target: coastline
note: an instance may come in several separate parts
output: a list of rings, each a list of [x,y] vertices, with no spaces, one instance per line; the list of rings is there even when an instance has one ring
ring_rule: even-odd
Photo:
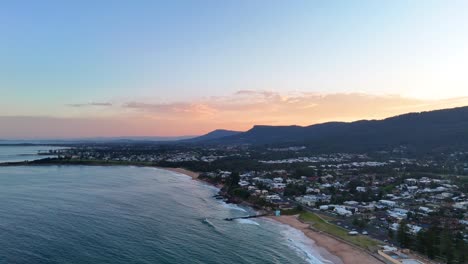
[[[382,262],[378,260],[366,252],[350,245],[333,238],[332,237],[315,231],[309,228],[309,224],[304,223],[299,220],[296,215],[285,215],[277,217],[273,216],[269,216],[268,218],[275,221],[292,227],[304,233],[309,239],[313,240],[318,247],[324,249],[328,253],[339,258],[344,264],[353,264],[357,263],[362,264],[381,264]]]
[[[312,230],[310,229],[308,224],[302,222],[297,219],[297,216],[290,216],[284,215],[279,217],[271,216],[267,216],[266,218],[281,224],[286,225],[300,231],[317,246],[313,248],[317,250],[321,257],[334,263],[343,264],[349,264],[354,263],[365,264],[382,263],[366,252],[347,244],[332,237]],[[198,178],[200,173],[181,168],[174,168],[157,166],[146,164],[120,164],[112,163],[90,162],[80,162],[77,164],[56,162],[46,163],[26,162],[16,162],[12,163],[1,163],[0,166],[22,166],[20,165],[33,166],[62,165],[74,165],[97,166],[129,166],[150,167],[182,174],[190,177],[194,180],[220,188],[222,187],[214,185],[211,183]],[[252,207],[249,203],[244,205]]]
[[[182,168],[178,168],[160,167],[155,167],[155,168],[169,171],[178,173],[183,174],[190,177],[194,180],[199,180],[198,178],[200,174],[200,173],[192,171]]]
[[[310,229],[308,224],[303,223],[295,216],[284,215],[279,217],[273,216],[267,216],[266,218],[280,224],[286,225],[295,229],[303,233],[315,245],[314,249],[319,253],[320,257],[329,262],[337,264],[353,264],[357,263],[362,264],[380,264],[380,262],[365,252],[333,238],[329,236],[316,232]],[[212,185],[211,183],[198,179],[199,173],[182,168],[178,168],[156,167],[156,168],[170,171],[183,174],[189,176],[194,180],[200,181]],[[214,185],[212,186],[219,187]]]

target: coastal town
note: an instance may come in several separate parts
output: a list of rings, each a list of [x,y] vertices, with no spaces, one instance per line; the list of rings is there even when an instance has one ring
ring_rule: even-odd
[[[81,164],[110,165],[127,164],[185,169],[196,172],[199,179],[221,187],[219,199],[234,203],[243,203],[263,211],[274,212],[286,219],[295,216],[303,223],[310,223],[309,228],[337,239],[370,254],[380,261],[390,263],[465,263],[468,259],[468,152],[438,153],[414,153],[402,147],[368,153],[315,153],[310,147],[302,146],[268,147],[234,146],[216,146],[178,145],[88,144],[42,153],[42,155],[57,155],[58,159],[46,159],[41,162]]]

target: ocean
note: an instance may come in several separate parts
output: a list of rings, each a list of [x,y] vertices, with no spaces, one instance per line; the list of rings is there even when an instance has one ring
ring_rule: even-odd
[[[302,232],[268,219],[252,219],[228,222],[222,219],[229,217],[242,216],[255,213],[249,208],[225,203],[212,198],[217,189],[184,175],[160,169],[125,166],[117,167],[66,166],[0,167],[0,263],[153,263],[330,263],[321,257],[320,252]]]
[[[37,155],[38,151],[46,151],[50,150],[63,149],[63,147],[41,146],[0,146],[0,162],[14,162],[29,161],[51,157],[55,157],[52,156]]]

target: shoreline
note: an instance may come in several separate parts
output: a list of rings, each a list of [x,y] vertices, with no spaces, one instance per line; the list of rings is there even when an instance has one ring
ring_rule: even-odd
[[[293,228],[303,233],[316,246],[314,247],[322,258],[333,263],[344,264],[352,264],[356,263],[363,264],[367,264],[382,263],[368,253],[364,251],[349,245],[330,236],[316,232],[309,228],[308,224],[302,222],[294,216],[283,215],[279,217],[273,216],[267,216],[266,218]],[[200,173],[182,168],[175,168],[147,165],[149,164],[136,164],[94,163],[82,162],[78,164],[48,163],[38,164],[34,162],[15,162],[13,163],[0,163],[0,166],[35,166],[66,165],[99,166],[126,166],[149,167],[173,172],[189,176],[193,180],[219,188],[221,187],[200,179],[199,178]],[[253,210],[258,211],[250,205],[242,203],[243,205],[251,207]]]
[[[198,179],[198,178],[200,174],[201,173],[192,171],[182,168],[174,168],[166,167],[152,166],[155,168],[169,171],[174,172],[181,174],[183,174],[190,177],[194,180],[200,181],[202,180]],[[203,182],[205,182],[204,180]]]
[[[299,221],[296,216],[288,216],[284,215],[279,217],[273,216],[266,216],[265,218],[280,224],[288,226],[301,232],[309,239],[314,246],[315,250],[326,263],[343,264],[352,264],[356,263],[363,264],[368,264],[381,263],[367,253],[354,248],[347,244],[328,236],[321,234],[309,229],[309,225]],[[156,168],[182,174],[189,176],[194,180],[217,187],[217,186],[205,181],[198,179],[199,173],[182,168],[178,168],[156,167]],[[251,208],[256,211],[256,209],[246,204]],[[323,236],[323,238],[317,237],[319,236]]]
[[[272,220],[292,227],[302,232],[318,246],[316,247],[323,249],[328,253],[339,258],[343,264],[353,264],[357,263],[362,264],[381,264],[382,262],[378,260],[368,253],[363,250],[359,249],[348,244],[338,240],[330,236],[313,230],[309,228],[309,224],[304,223],[299,220],[296,215],[281,215],[283,216],[275,217],[276,216],[266,217]]]

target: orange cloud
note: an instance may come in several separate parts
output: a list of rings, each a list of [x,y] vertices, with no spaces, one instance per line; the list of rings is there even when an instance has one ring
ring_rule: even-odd
[[[351,121],[363,119],[380,119],[404,113],[423,111],[468,105],[468,97],[439,100],[426,100],[406,98],[399,96],[381,96],[356,93],[317,94],[313,93],[292,93],[284,94],[268,91],[243,90],[229,96],[201,98],[197,100],[182,102],[164,103],[130,102],[118,105],[114,103],[112,111],[116,111],[111,116],[82,118],[70,117],[0,117],[0,137],[29,138],[116,136],[157,136],[193,135],[205,133],[218,128],[237,130],[246,130],[257,124],[276,125],[308,125],[330,121]]]
[[[189,102],[178,102],[170,104],[128,104],[124,107],[130,107],[141,113],[150,113],[164,119],[165,117],[182,122],[188,122],[192,119],[203,123],[212,129],[215,124],[219,128],[229,120],[229,124],[236,124],[237,128],[231,125],[222,128],[239,129],[247,129],[253,125],[258,124],[283,125],[307,125],[330,121],[352,121],[362,119],[378,119],[409,112],[422,111],[468,105],[468,98],[458,98],[442,100],[425,100],[406,98],[399,96],[379,96],[360,93],[315,94],[305,93],[283,94],[267,91],[242,90],[230,96],[222,97],[211,97]]]

